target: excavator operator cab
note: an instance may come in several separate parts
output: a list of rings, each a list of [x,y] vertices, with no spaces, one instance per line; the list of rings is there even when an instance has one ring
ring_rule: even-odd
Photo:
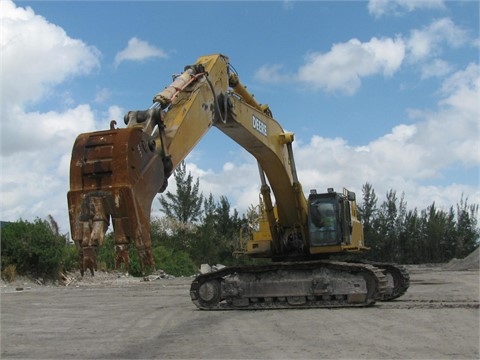
[[[310,246],[325,246],[338,245],[342,242],[341,229],[342,228],[341,223],[341,200],[338,194],[332,191],[327,193],[319,194],[313,192],[309,195],[308,202],[309,209],[308,224],[310,239]]]
[[[358,223],[356,216],[355,193],[345,189],[343,194],[335,192],[332,188],[329,188],[327,193],[319,194],[313,189],[309,195],[308,202],[309,213],[308,220],[308,225],[310,240],[310,246],[315,247],[338,245],[352,245],[352,235],[354,223]],[[363,231],[354,238],[360,237],[363,241]]]

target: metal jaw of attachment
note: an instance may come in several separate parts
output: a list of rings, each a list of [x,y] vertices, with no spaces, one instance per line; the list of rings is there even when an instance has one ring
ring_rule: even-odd
[[[156,194],[165,188],[166,180],[172,171],[169,159],[153,146],[155,142],[151,135],[138,126],[121,129],[113,129],[78,135],[73,148],[70,169],[70,190],[67,196],[72,237],[79,251],[79,259],[82,276],[87,269],[93,274],[97,267],[96,259],[98,248],[102,243],[111,220],[114,228],[116,256],[115,262],[117,267],[124,263],[128,272],[129,260],[128,251],[130,244],[134,244],[138,251],[143,272],[146,266],[154,268],[150,235],[150,218],[151,204]]]

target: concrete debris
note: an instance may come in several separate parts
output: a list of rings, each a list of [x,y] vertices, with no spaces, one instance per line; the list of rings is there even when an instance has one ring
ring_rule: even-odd
[[[478,270],[480,267],[480,258],[479,247],[469,255],[463,259],[453,259],[442,268],[445,270],[455,271]]]
[[[201,264],[200,271],[201,274],[209,273],[215,271],[217,271],[226,267],[225,265],[219,264],[213,265],[205,264]]]
[[[163,270],[158,270],[153,274],[146,276],[142,279],[145,281],[152,281],[166,279],[175,279],[175,276],[168,274]]]
[[[100,270],[95,273],[95,276],[81,276],[80,271],[70,272],[66,271],[59,273],[57,280],[48,280],[17,275],[16,279],[12,282],[8,282],[0,278],[0,290],[5,291],[14,291],[21,292],[32,288],[45,287],[75,287],[98,286],[111,287],[120,286],[120,287],[147,281],[153,281],[175,279],[176,277],[167,273],[163,270],[158,270],[148,276],[142,277],[137,277],[133,276],[127,272],[109,271]]]
[[[211,266],[208,264],[201,264],[200,271],[201,275],[202,274],[208,273],[212,271]]]
[[[77,279],[69,273],[60,273],[60,284],[64,286],[68,286]]]

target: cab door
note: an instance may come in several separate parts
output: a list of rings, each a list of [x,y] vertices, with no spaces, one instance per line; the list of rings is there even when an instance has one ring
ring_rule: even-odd
[[[309,197],[309,211],[308,224],[310,240],[310,246],[327,246],[338,245],[342,242],[340,218],[340,212],[337,193],[330,193],[328,194],[311,194]]]

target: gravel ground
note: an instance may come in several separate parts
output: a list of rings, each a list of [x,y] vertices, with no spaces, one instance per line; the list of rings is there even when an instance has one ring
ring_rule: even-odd
[[[479,270],[455,271],[429,266],[409,266],[411,285],[408,293],[395,301],[377,304],[367,308],[283,310],[244,311],[199,311],[190,301],[189,292],[190,278],[161,279],[146,281],[119,273],[108,274],[100,272],[93,277],[70,276],[69,286],[41,285],[18,278],[14,284],[3,284],[1,288],[1,359],[8,359],[202,359],[463,359],[479,359]]]

